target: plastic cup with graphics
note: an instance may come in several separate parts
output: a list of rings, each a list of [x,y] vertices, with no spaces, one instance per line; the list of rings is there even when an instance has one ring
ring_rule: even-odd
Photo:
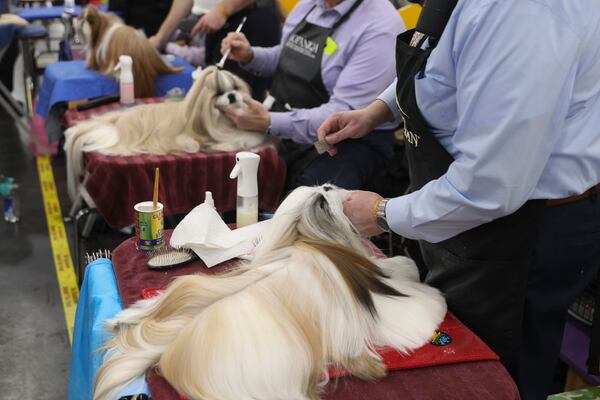
[[[152,251],[160,248],[164,246],[164,234],[163,205],[158,202],[155,210],[152,201],[140,202],[134,206],[135,214],[136,236],[136,245],[139,250],[146,251]]]

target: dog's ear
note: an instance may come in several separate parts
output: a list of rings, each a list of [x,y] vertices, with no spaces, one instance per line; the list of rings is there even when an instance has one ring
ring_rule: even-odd
[[[100,12],[97,8],[92,5],[88,5],[84,11],[84,15],[85,20],[89,25],[91,33],[91,42],[92,48],[96,48],[102,37],[108,28],[110,24],[106,17],[102,14]]]
[[[90,4],[90,5],[86,6],[86,7],[83,12],[83,17],[89,22],[95,21],[99,19],[100,18],[100,14],[98,9],[94,6]]]
[[[323,240],[353,247],[357,245],[358,237],[355,229],[344,213],[343,208],[343,202],[347,192],[332,185],[325,185],[319,187],[309,188],[312,192],[303,204],[302,213],[301,211],[298,229],[302,236],[315,240]]]

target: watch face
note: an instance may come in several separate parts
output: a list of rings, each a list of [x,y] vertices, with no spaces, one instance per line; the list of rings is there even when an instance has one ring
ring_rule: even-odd
[[[390,230],[386,221],[383,217],[378,217],[376,221],[378,226],[383,230],[387,232]]]

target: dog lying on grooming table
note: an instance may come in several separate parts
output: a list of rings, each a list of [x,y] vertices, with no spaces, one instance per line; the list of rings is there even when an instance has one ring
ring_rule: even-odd
[[[152,299],[139,301],[108,322],[112,338],[106,343],[107,355],[96,377],[94,400],[112,400],[123,386],[157,366],[162,376],[180,393],[190,400],[209,399],[231,400],[250,399],[318,399],[327,378],[327,368],[345,368],[360,379],[375,380],[386,375],[385,365],[373,348],[388,345],[405,354],[426,344],[446,314],[446,304],[439,291],[420,282],[415,264],[405,257],[382,259],[372,258],[365,250],[356,231],[343,212],[343,201],[347,192],[330,185],[319,187],[301,187],[292,192],[279,207],[271,224],[258,244],[253,261],[223,275],[194,275],[177,278],[163,293]]]
[[[208,67],[200,73],[183,101],[141,105],[124,110],[109,112],[78,124],[66,130],[64,147],[67,161],[67,179],[69,194],[73,200],[76,196],[79,184],[84,172],[83,159],[83,151],[98,151],[107,155],[122,156],[141,154],[165,154],[192,153],[200,151],[231,151],[254,147],[262,143],[266,136],[260,133],[239,130],[218,108],[223,106],[246,107],[243,96],[249,96],[250,91],[248,86],[243,80],[227,71],[218,71],[216,67]]]
[[[172,67],[165,62],[157,51],[142,32],[124,24],[120,18],[110,13],[103,13],[93,6],[89,4],[75,21],[75,29],[83,40],[86,51],[86,67],[97,71],[103,74],[112,76],[118,79],[118,72],[113,71],[119,61],[119,55],[130,55],[133,60],[133,69],[135,97],[139,98],[156,96],[156,80],[159,75],[176,73],[181,72],[182,68]]]

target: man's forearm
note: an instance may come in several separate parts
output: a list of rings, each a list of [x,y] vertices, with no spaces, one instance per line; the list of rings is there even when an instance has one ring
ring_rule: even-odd
[[[162,24],[159,30],[156,35],[160,38],[161,42],[166,42],[173,33],[175,31],[181,20],[190,14],[192,8],[193,2],[192,0],[174,0],[172,4],[168,15]]]

